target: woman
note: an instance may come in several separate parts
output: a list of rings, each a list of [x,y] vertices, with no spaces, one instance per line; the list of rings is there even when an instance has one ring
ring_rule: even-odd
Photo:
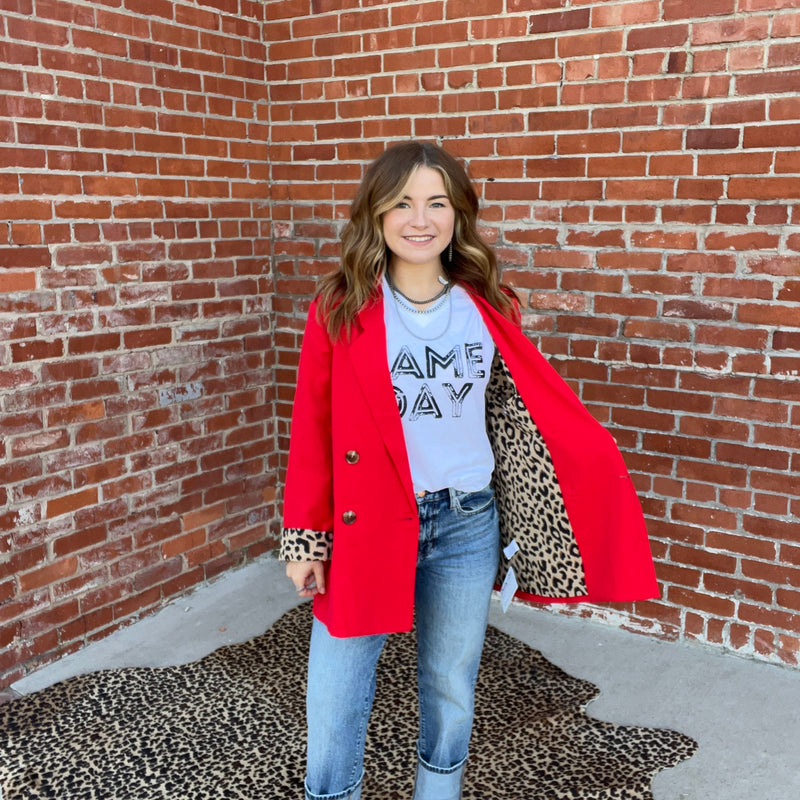
[[[299,366],[286,485],[281,557],[300,596],[315,598],[307,697],[308,735],[306,800],[360,798],[365,733],[374,695],[376,663],[388,633],[417,628],[420,725],[414,800],[458,800],[472,727],[474,690],[493,584],[511,565],[523,596],[542,601],[631,600],[656,596],[655,576],[640,508],[617,446],[522,333],[513,294],[500,285],[494,254],[477,233],[478,199],[461,165],[438,146],[410,141],[390,148],[371,164],[357,192],[342,239],[342,266],[323,278],[308,317]]]

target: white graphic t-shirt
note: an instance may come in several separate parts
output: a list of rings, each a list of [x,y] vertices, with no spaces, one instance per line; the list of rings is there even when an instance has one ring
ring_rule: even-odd
[[[415,492],[437,490],[450,487],[463,491],[476,491],[489,484],[494,466],[494,459],[486,431],[485,418],[485,392],[494,353],[494,344],[478,310],[464,289],[454,286],[442,301],[435,303],[432,311],[420,312],[394,295],[384,279],[384,311],[387,334],[388,361],[403,428]]]

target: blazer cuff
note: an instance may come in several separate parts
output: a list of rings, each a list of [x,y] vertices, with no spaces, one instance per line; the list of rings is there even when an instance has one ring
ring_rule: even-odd
[[[282,531],[279,558],[285,561],[325,561],[330,560],[332,548],[333,531],[319,531],[311,529],[293,528],[283,528]]]

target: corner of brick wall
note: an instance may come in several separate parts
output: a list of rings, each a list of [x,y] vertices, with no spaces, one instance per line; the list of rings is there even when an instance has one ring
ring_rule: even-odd
[[[157,0],[115,3],[16,0],[2,4],[0,27],[0,501],[0,686],[113,630],[226,569],[275,547],[278,484],[275,448],[273,349],[267,163],[266,47],[261,38],[265,4],[248,0]]]
[[[559,0],[428,0],[419,3],[287,0],[266,4],[272,180],[274,196],[279,438],[284,450],[301,325],[315,277],[335,264],[338,233],[364,165],[390,141],[414,137],[438,141],[465,161],[482,197],[484,236],[497,247],[504,275],[524,300],[526,330],[600,421],[612,429],[630,467],[647,516],[663,594],[659,600],[622,607],[580,607],[560,612],[588,615],[662,638],[693,640],[764,660],[796,666],[800,657],[800,381],[800,168],[796,152],[800,139],[800,14],[795,3],[776,0],[664,0],[566,3]]]

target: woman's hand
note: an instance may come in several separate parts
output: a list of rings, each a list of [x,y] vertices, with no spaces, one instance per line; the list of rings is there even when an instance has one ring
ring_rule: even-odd
[[[326,590],[325,585],[325,561],[305,561],[303,562],[287,562],[286,573],[294,585],[299,597],[311,597],[317,594],[324,594]]]

